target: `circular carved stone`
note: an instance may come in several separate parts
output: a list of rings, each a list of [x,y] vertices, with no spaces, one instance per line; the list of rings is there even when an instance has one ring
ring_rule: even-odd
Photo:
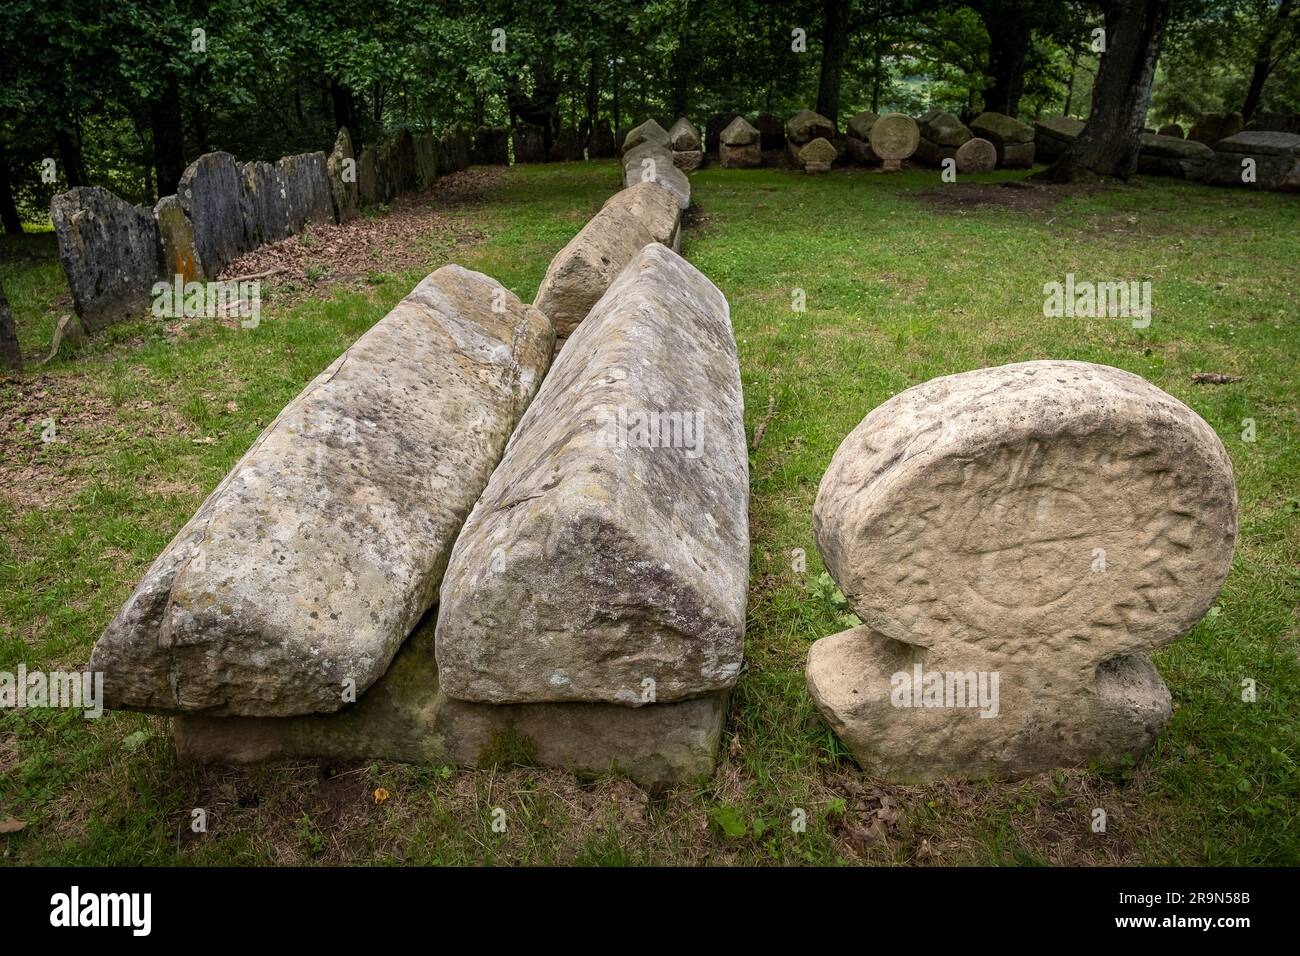
[[[990,141],[977,137],[969,140],[958,148],[955,155],[957,170],[964,173],[968,172],[975,173],[992,171],[996,167],[997,161],[996,147]]]
[[[1214,431],[1191,409],[1135,374],[1082,362],[1039,361],[971,371],[930,381],[899,394],[872,411],[842,443],[822,480],[813,515],[817,544],[828,569],[863,622],[887,638],[946,652],[974,653],[994,663],[1033,664],[1039,673],[1086,673],[1105,660],[1167,644],[1203,617],[1221,587],[1233,555],[1237,523],[1237,499],[1231,463]]]
[[[915,152],[920,140],[919,128],[912,118],[900,113],[890,113],[882,116],[873,123],[869,131],[870,143],[874,152],[884,160],[902,160],[908,158]]]

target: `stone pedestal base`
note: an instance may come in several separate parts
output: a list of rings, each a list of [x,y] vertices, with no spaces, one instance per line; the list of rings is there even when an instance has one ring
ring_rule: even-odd
[[[287,758],[316,758],[482,766],[503,760],[569,769],[583,775],[597,775],[613,769],[648,787],[690,782],[712,772],[725,716],[726,694],[634,708],[611,704],[563,703],[496,705],[456,701],[438,689],[432,615],[406,642],[389,669],[355,704],[337,713],[283,718],[214,717],[182,716],[173,719],[173,737],[179,757],[200,762],[247,764]]]

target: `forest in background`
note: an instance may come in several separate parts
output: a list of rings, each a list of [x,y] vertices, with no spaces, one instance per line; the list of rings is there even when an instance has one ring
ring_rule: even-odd
[[[1082,0],[793,0],[645,0],[422,2],[418,0],[206,0],[10,0],[0,10],[0,212],[7,232],[47,220],[50,196],[77,185],[101,185],[134,202],[147,203],[173,191],[186,164],[207,151],[227,150],[243,161],[329,148],[338,127],[347,125],[358,148],[405,128],[437,131],[452,122],[504,126],[526,121],[545,128],[549,144],[566,128],[584,138],[597,121],[609,121],[617,138],[648,116],[705,118],[728,111],[787,115],[809,105],[840,124],[860,109],[917,114],[936,106],[967,118],[987,108],[1031,120],[1062,114],[1087,117],[1098,63],[1093,31],[1102,24],[1101,4]],[[1202,111],[1300,111],[1300,13],[1294,0],[1174,0],[1159,59],[1147,123],[1190,122]]]

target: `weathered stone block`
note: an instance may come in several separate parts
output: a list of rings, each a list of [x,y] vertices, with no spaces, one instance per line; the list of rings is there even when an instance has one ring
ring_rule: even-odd
[[[1244,126],[1244,116],[1239,112],[1206,112],[1201,115],[1188,133],[1187,139],[1198,141],[1214,148],[1220,140],[1233,136],[1242,131]]]
[[[656,183],[646,181],[616,193],[551,262],[533,304],[550,318],[558,336],[568,336],[587,315],[624,268],[643,247],[655,241],[671,247],[675,243],[680,219],[680,210],[674,197]]]
[[[920,131],[914,119],[902,113],[889,113],[881,116],[870,126],[870,141],[872,150],[881,160],[886,169],[897,169],[901,161],[911,157],[916,150],[920,140]]]
[[[138,315],[147,309],[152,299],[151,290],[159,271],[158,231],[151,210],[129,204],[102,187],[78,187],[53,197],[50,208],[60,256],[76,312],[88,332],[95,332],[103,327]]]
[[[602,159],[614,157],[616,150],[615,139],[608,120],[597,120],[587,141],[587,154],[590,159]]]
[[[520,123],[513,129],[514,163],[536,163],[545,162],[545,151],[544,130],[539,126],[524,123]]]
[[[786,137],[789,142],[802,146],[817,138],[832,140],[836,134],[835,124],[824,116],[808,109],[803,109],[792,116],[785,124]]]
[[[626,136],[622,147],[624,154],[643,143],[650,143],[665,149],[671,148],[669,135],[658,122],[653,119],[648,119],[628,132]]]
[[[215,715],[283,716],[340,709],[348,689],[361,693],[383,673],[402,642],[434,600],[456,534],[477,498],[549,363],[554,333],[545,317],[481,274],[448,265],[432,274],[320,375],[282,411],[159,557],[95,646],[89,669],[104,672],[107,705],[116,708]]]
[[[989,172],[996,168],[997,156],[996,147],[991,143],[983,138],[975,137],[963,144],[957,150],[954,157],[958,171],[964,173],[978,173]]]
[[[479,127],[475,132],[471,161],[474,165],[507,165],[509,161],[509,130],[504,127]]]
[[[1042,162],[1052,163],[1067,151],[1073,144],[1086,125],[1085,121],[1063,116],[1039,121],[1034,124],[1034,140],[1036,147],[1036,155]]]
[[[242,194],[241,198],[245,248],[251,249],[287,238],[291,233],[288,191],[283,170],[279,165],[261,161],[253,161],[241,165]]]
[[[699,152],[701,145],[701,137],[699,132],[687,118],[681,116],[673,125],[668,133],[671,149],[675,152]]]
[[[973,134],[956,116],[940,109],[933,109],[923,114],[917,121],[918,127],[921,137],[940,147],[949,147],[954,150],[965,142],[972,138]]]
[[[748,574],[748,457],[737,354],[724,297],[704,276],[663,245],[643,247],[569,339],[516,433],[456,544],[440,596],[436,657],[444,690],[455,698],[491,703],[586,701],[641,706],[648,698],[665,703],[732,687],[741,666]]]
[[[987,110],[974,119],[968,126],[973,134],[993,142],[995,146],[1002,147],[1007,145],[1032,143],[1034,139],[1035,129],[1007,115]]]
[[[337,713],[278,718],[179,716],[173,721],[173,737],[179,757],[200,762],[247,764],[287,758],[323,758],[342,761],[377,759],[426,764],[451,764],[486,767],[499,760],[526,761],[592,776],[614,770],[647,787],[689,783],[712,772],[725,717],[725,693],[685,701],[630,708],[614,704],[566,703],[495,705],[459,701],[439,691],[432,622],[422,625],[408,638],[388,671],[355,704]]]
[[[1007,144],[996,146],[1000,168],[1031,168],[1034,162],[1036,151],[1035,142]]]
[[[691,197],[691,189],[689,181],[683,172],[674,165],[672,152],[651,142],[645,142],[625,153],[623,157],[623,184],[625,188],[643,182],[655,182],[673,195],[682,210],[689,208]]]
[[[700,168],[703,162],[703,153],[698,150],[680,151],[674,150],[672,153],[672,159],[674,166],[684,171],[691,171]]]
[[[808,174],[827,173],[838,155],[834,146],[826,139],[818,137],[802,147],[799,153],[800,164]]]

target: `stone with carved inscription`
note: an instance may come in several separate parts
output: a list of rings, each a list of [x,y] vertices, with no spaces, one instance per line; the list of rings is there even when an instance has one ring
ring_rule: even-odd
[[[1203,617],[1220,590],[1232,558],[1237,530],[1237,497],[1230,460],[1214,431],[1190,408],[1134,374],[1090,363],[1038,360],[937,378],[899,394],[871,412],[840,446],[823,478],[814,510],[814,529],[824,562],[864,626],[816,642],[810,654],[806,679],[819,709],[864,766],[895,780],[1015,776],[1091,761],[1110,766],[1146,750],[1169,719],[1170,695],[1145,654],[1179,638]]]

